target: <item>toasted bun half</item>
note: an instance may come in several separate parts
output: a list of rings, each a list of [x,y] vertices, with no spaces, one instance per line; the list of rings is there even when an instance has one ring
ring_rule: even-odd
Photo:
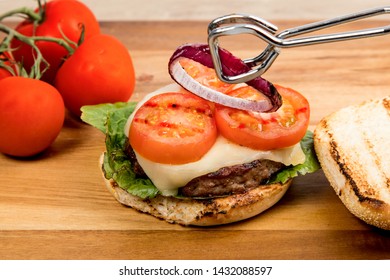
[[[284,184],[272,184],[260,186],[244,193],[225,197],[205,199],[179,199],[174,197],[158,195],[154,198],[146,199],[142,199],[129,193],[121,188],[112,180],[108,180],[103,176],[106,186],[113,196],[122,204],[164,220],[171,223],[175,223],[183,225],[206,226],[210,226],[226,224],[235,222],[250,218],[257,215],[271,207],[281,199],[291,184],[292,180],[290,180]],[[100,159],[100,166],[102,166],[103,154]]]
[[[314,132],[314,141],[315,149],[325,175],[343,203],[352,214],[369,224],[383,229],[390,230],[390,96],[382,99],[368,101],[364,103],[339,110],[320,121]]]

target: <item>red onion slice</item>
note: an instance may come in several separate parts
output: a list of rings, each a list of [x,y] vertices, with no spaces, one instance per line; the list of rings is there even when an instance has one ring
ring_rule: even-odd
[[[203,85],[191,77],[182,67],[179,62],[181,58],[188,58],[214,69],[214,66],[208,44],[186,44],[179,47],[170,58],[168,66],[170,75],[176,82],[189,91],[207,100],[230,107],[249,111],[262,112],[271,112],[275,111],[281,106],[282,102],[281,97],[272,83],[260,77],[255,78],[247,83],[265,96],[267,100],[256,101],[233,97]],[[225,75],[234,76],[248,72],[251,69],[242,60],[234,56],[225,49],[219,48],[220,56],[222,64],[222,70]]]

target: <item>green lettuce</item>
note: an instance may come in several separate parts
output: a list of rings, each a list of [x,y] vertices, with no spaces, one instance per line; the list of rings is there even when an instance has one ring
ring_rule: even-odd
[[[123,132],[128,118],[134,110],[136,106],[136,102],[121,102],[112,104],[102,104],[90,106],[85,106],[81,108],[82,113],[81,118],[83,121],[95,127],[103,132],[106,136],[105,142],[106,146],[106,152],[104,153],[103,170],[106,179],[113,179],[121,188],[134,195],[144,198],[153,198],[160,192],[149,179],[140,178],[133,172],[132,167],[125,153],[126,146],[128,142],[127,136]],[[313,140],[313,132],[307,131],[306,135],[301,141],[301,146],[306,156],[305,162],[296,166],[288,166],[271,179],[268,183],[283,183],[292,178],[314,172],[320,168],[314,149]]]
[[[106,179],[113,179],[121,188],[134,195],[144,198],[150,198],[156,196],[159,192],[158,190],[149,179],[139,178],[134,172],[125,152],[126,145],[128,141],[127,137],[124,133],[124,128],[129,117],[136,107],[136,103],[132,102],[126,103],[122,102],[113,104],[102,104],[90,106],[85,106],[81,108],[82,113],[81,118],[83,121],[101,130],[106,136],[105,142],[106,146],[106,152],[104,153],[103,168],[104,175]]]
[[[317,158],[314,148],[313,134],[311,131],[307,131],[304,137],[300,143],[302,149],[306,157],[304,163],[293,166],[289,166],[279,172],[271,179],[269,183],[279,183],[279,182],[283,183],[287,182],[291,178],[296,177],[300,175],[304,175],[309,173],[313,173],[319,169],[320,169],[320,165]]]

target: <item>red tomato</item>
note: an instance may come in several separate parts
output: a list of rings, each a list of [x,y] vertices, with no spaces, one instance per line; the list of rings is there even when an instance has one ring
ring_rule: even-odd
[[[15,76],[4,79],[0,81],[0,152],[8,155],[22,157],[32,156],[41,152],[51,145],[61,130],[64,121],[65,113],[64,103],[60,94],[54,87],[42,81]]]
[[[0,66],[0,80],[5,78],[8,77],[12,76],[12,74],[4,68],[1,68]]]
[[[56,77],[55,85],[62,95],[66,106],[73,114],[80,116],[81,113],[80,108],[85,105],[93,105],[103,103],[111,103],[129,100],[133,92],[135,84],[135,75],[131,57],[126,47],[118,40],[115,37],[103,34],[98,34],[84,41],[70,58],[66,60],[59,70]]]
[[[100,33],[100,29],[99,24],[91,10],[84,3],[74,0],[55,0],[48,2],[45,6],[45,15],[43,21],[36,26],[30,21],[26,20],[16,27],[16,31],[27,36],[45,36],[57,38],[64,38],[63,35],[70,40],[76,43],[78,42],[81,34],[81,26],[84,25],[85,29],[85,39],[93,35]],[[43,74],[42,80],[52,83],[55,77],[57,70],[65,57],[68,53],[66,49],[56,43],[44,41],[39,41],[35,43],[51,67]],[[11,48],[14,49],[13,54],[16,61],[22,62],[28,73],[34,63],[34,53],[31,46],[23,43],[16,39],[11,42]]]
[[[217,126],[221,134],[226,138],[237,144],[260,150],[269,150],[288,147],[297,143],[302,139],[305,134],[309,124],[310,110],[308,101],[299,93],[291,89],[275,85],[282,97],[283,101],[283,105],[275,113],[255,113],[226,107],[219,105],[216,106],[215,113]],[[247,98],[256,99],[256,94],[252,87],[246,87],[229,93],[236,96],[246,96]]]
[[[144,157],[155,162],[169,164],[182,164],[199,160],[213,145],[217,136],[217,131],[211,107],[208,102],[190,93],[175,93],[171,92],[158,95],[153,97],[139,108],[134,117],[129,133],[129,137],[130,143],[134,150]]]
[[[9,55],[6,53],[0,53],[0,58],[2,65],[9,67],[12,67],[14,69],[13,65],[12,64],[9,60]],[[0,80],[5,78],[8,77],[12,76],[13,74],[5,68],[1,67],[0,68]]]

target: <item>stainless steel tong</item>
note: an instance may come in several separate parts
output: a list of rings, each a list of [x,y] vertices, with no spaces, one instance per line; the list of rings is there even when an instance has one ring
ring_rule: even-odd
[[[237,83],[246,82],[255,78],[261,75],[267,71],[280,53],[280,49],[341,41],[384,35],[390,33],[390,25],[375,28],[313,36],[309,36],[289,39],[288,38],[358,20],[383,14],[390,13],[390,6],[387,6],[363,11],[326,20],[308,24],[288,29],[276,34],[278,28],[273,24],[261,18],[255,16],[242,14],[233,14],[220,17],[213,20],[208,27],[208,42],[216,72],[219,78],[228,83]],[[227,76],[222,71],[222,64],[218,50],[218,38],[222,36],[236,35],[239,34],[247,34],[254,35],[265,41],[269,45],[257,56],[242,61],[251,68],[248,72],[233,76]]]

